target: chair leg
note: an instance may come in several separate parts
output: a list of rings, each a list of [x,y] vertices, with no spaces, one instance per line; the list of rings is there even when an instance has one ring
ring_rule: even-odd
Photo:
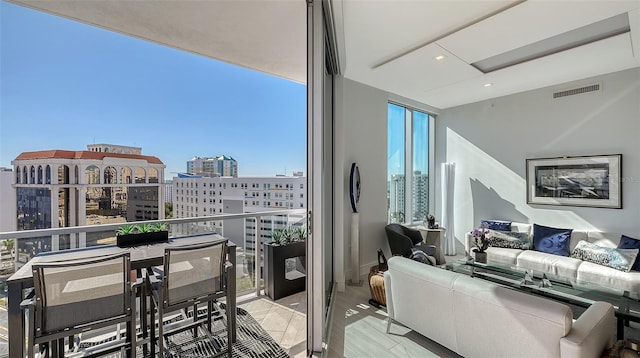
[[[388,317],[387,327],[386,329],[386,333],[388,334],[390,333],[390,329],[392,322],[392,318],[390,317]]]
[[[227,343],[228,341],[227,348],[227,354],[228,358],[232,358],[233,354],[232,330],[230,328],[229,321],[227,318],[227,326],[226,324],[227,330]],[[229,307],[228,303],[225,310],[225,315],[228,319],[228,313],[227,311]]]

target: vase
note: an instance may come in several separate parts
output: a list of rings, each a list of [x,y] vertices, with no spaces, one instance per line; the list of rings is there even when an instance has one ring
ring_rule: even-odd
[[[487,253],[485,252],[475,252],[475,262],[487,264]]]

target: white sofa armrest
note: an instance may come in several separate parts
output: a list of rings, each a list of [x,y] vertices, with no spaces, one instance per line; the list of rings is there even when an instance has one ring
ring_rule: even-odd
[[[560,342],[561,358],[573,357],[578,358],[597,357],[601,357],[603,351],[611,346],[613,342],[615,333],[615,315],[614,310],[611,304],[603,302],[594,302],[579,318],[573,322],[572,329],[567,336],[561,338]]]
[[[472,234],[470,232],[466,232],[465,235],[465,239],[464,243],[465,247],[465,252],[467,255],[467,256],[471,255],[471,248],[472,250],[475,246],[475,243],[474,243]]]

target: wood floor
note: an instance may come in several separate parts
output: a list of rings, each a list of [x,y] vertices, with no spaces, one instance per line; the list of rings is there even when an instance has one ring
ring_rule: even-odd
[[[335,299],[330,335],[324,356],[331,358],[346,357],[350,358],[371,357],[461,357],[455,353],[405,327],[395,323],[392,326],[390,334],[386,334],[387,316],[385,309],[379,309],[367,303],[371,297],[368,285],[364,276],[365,285],[359,286],[346,286],[345,292],[338,292]],[[631,327],[625,328],[625,337],[640,340],[640,326],[631,322]],[[446,261],[455,260],[458,257],[446,256]],[[425,300],[425,307],[429,303]]]

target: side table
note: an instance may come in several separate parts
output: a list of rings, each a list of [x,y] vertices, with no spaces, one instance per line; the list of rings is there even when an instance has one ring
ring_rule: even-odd
[[[371,267],[368,277],[369,286],[372,298],[368,302],[373,306],[379,308],[386,307],[386,294],[384,284],[384,272],[389,268],[385,265],[376,265]]]
[[[437,253],[436,260],[438,265],[445,264],[444,249],[445,231],[446,229],[441,227],[436,229],[430,229],[422,225],[420,225],[415,228],[419,230],[423,237],[423,242],[428,245],[433,245],[437,247]]]

